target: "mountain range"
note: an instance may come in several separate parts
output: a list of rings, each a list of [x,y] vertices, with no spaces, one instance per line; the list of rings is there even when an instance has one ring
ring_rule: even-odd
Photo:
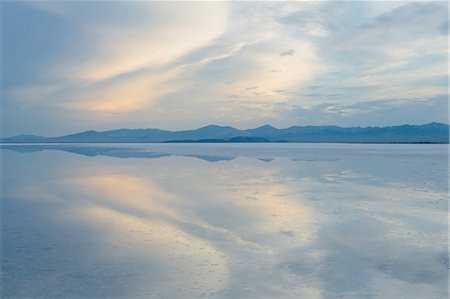
[[[405,125],[381,127],[350,127],[328,126],[294,126],[284,129],[280,129],[267,125],[251,129],[241,130],[228,126],[209,125],[195,130],[172,131],[156,129],[121,129],[97,132],[92,130],[58,137],[47,137],[32,135],[20,135],[0,139],[1,143],[145,143],[168,142],[301,142],[336,143],[340,142],[345,143],[449,143],[449,125],[434,122],[423,125]]]

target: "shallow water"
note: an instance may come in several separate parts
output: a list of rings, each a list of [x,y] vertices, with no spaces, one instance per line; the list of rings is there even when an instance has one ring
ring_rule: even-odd
[[[447,240],[448,182],[448,145],[254,144],[189,144],[51,145],[2,145],[2,297],[84,298],[103,297],[138,298],[442,298],[448,298],[449,261]]]

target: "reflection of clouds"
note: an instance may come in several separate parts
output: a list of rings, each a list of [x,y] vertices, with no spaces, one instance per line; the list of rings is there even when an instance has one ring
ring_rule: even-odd
[[[113,261],[117,255],[124,257],[128,255],[137,256],[143,265],[144,272],[148,271],[159,274],[154,277],[150,287],[145,281],[145,276],[150,273],[141,276],[142,282],[132,291],[142,294],[150,290],[152,295],[160,293],[169,296],[180,296],[185,293],[191,296],[218,292],[224,288],[228,278],[227,257],[210,242],[200,237],[185,231],[177,224],[184,221],[182,210],[177,210],[176,204],[180,200],[174,195],[166,192],[150,179],[136,176],[121,174],[104,174],[73,179],[65,182],[77,188],[76,192],[92,203],[83,208],[78,209],[80,217],[94,227],[101,228],[102,234],[98,236],[99,250],[108,253]]]
[[[237,236],[243,241],[243,239],[262,244],[274,242],[278,238],[278,242],[299,244],[308,240],[313,235],[313,228],[310,224],[314,218],[313,210],[307,206],[289,195],[289,189],[283,184],[275,182],[272,173],[267,171],[260,171],[257,178],[234,180],[235,188],[230,188],[225,183],[217,192],[225,193],[223,197],[219,197],[219,201],[215,198],[205,197],[209,205],[224,205],[239,219],[239,212],[247,218],[242,221],[247,221],[246,227],[234,227],[230,230],[217,225],[212,225],[199,214],[191,215],[183,211],[181,207],[188,206],[195,211],[200,206],[188,199],[182,199],[174,194],[168,193],[162,189],[151,178],[119,174],[96,175],[69,180],[68,183],[77,188],[77,193],[82,195],[90,201],[122,211],[130,212],[147,218],[154,217],[180,223],[188,222],[205,229]],[[219,175],[218,177],[209,176],[210,186],[219,179],[233,180],[233,176]]]
[[[446,255],[444,250],[429,249],[425,250],[404,243],[400,240],[386,240],[384,233],[390,226],[362,217],[356,217],[354,221],[342,220],[337,220],[322,227],[317,235],[317,241],[309,248],[296,250],[285,256],[286,261],[281,265],[299,277],[300,280],[308,281],[314,286],[322,291],[322,295],[326,298],[333,298],[341,296],[357,297],[402,298],[409,293],[408,298],[424,298],[433,293],[437,298],[445,297],[448,281],[445,266]],[[316,259],[311,259],[310,252],[325,251]],[[349,219],[351,215],[342,215],[342,218]],[[409,290],[402,290],[405,286]]]
[[[72,180],[67,183],[74,185],[81,194],[87,193],[90,200],[99,201],[108,206],[114,206],[120,209],[125,209],[130,210],[134,213],[143,213],[150,212],[159,215],[169,216],[173,218],[179,217],[179,212],[174,209],[169,209],[168,204],[177,200],[174,196],[162,190],[154,182],[150,180],[134,176],[121,174],[109,174],[103,175],[83,177]]]
[[[315,235],[315,241],[303,248],[297,248],[285,255],[281,266],[316,288],[322,290],[322,296],[333,298],[337,296],[395,298],[426,298],[432,294],[436,297],[446,297],[448,281],[447,226],[447,210],[446,195],[442,192],[417,187],[410,184],[377,184],[379,178],[360,180],[363,175],[354,170],[337,170],[333,173],[326,169],[314,177],[300,179],[296,189],[317,210],[329,216],[327,221],[321,224]],[[313,260],[310,253],[318,253]],[[335,184],[325,184],[330,180]]]
[[[85,179],[85,189],[96,198],[100,196],[111,206],[120,202],[119,208],[123,210],[125,204],[146,221],[160,220],[160,224],[187,235],[193,240],[208,240],[208,244],[227,256],[226,277],[228,287],[223,290],[226,297],[240,296],[257,297],[264,292],[312,298],[321,296],[330,297],[340,294],[377,295],[377,291],[372,289],[372,281],[383,281],[380,277],[389,276],[396,281],[398,286],[416,284],[420,281],[428,286],[442,284],[443,275],[434,270],[441,268],[438,257],[442,255],[442,232],[427,236],[427,230],[420,231],[428,225],[431,232],[446,220],[444,213],[433,206],[425,206],[418,210],[415,203],[434,203],[442,197],[442,193],[410,189],[405,185],[375,185],[369,177],[363,182],[358,172],[347,168],[330,169],[323,167],[312,177],[305,176],[300,180],[279,174],[287,161],[282,160],[271,166],[248,159],[237,159],[236,163],[229,163],[214,167],[191,161],[185,165],[189,168],[192,162],[196,171],[189,171],[189,176],[180,176],[171,184],[170,193],[160,184],[168,180],[173,180],[181,163],[186,163],[185,158],[176,158],[173,163],[166,161],[165,178],[159,176],[159,183],[147,175],[110,175]],[[165,232],[163,238],[169,245],[175,236]],[[269,287],[260,282],[270,278],[274,285]],[[397,291],[393,288],[383,292],[389,297]],[[170,258],[166,257],[161,260],[168,259],[166,267],[177,267],[170,264]],[[382,219],[395,219],[398,223],[388,223]],[[319,197],[320,201],[308,201],[312,196]],[[151,240],[158,242],[161,238],[150,236]],[[287,290],[280,289],[281,285],[290,286]],[[128,234],[136,234],[139,230],[134,229]],[[221,284],[214,292],[226,287]],[[407,235],[410,231],[416,232],[415,236]],[[415,255],[426,256],[418,260]]]
[[[200,167],[197,173],[178,177],[170,175],[176,165],[169,166],[164,175],[159,174],[150,177],[142,173],[135,175],[115,172],[111,174],[99,169],[91,175],[64,180],[64,188],[76,188],[72,191],[85,201],[84,208],[75,208],[82,219],[102,232],[98,237],[99,250],[109,253],[112,260],[115,254],[123,255],[127,254],[142,257],[142,263],[158,260],[163,264],[153,271],[169,272],[168,276],[175,277],[189,273],[199,280],[180,278],[184,282],[179,284],[177,279],[172,279],[166,284],[159,284],[161,291],[174,285],[185,290],[189,284],[196,284],[200,293],[213,293],[224,289],[227,282],[226,296],[233,296],[233,287],[238,289],[250,296],[258,296],[260,288],[275,289],[276,293],[283,292],[278,285],[269,288],[263,284],[259,288],[243,285],[240,279],[250,275],[257,281],[261,271],[269,271],[287,248],[302,246],[312,240],[315,232],[315,212],[291,195],[289,189],[275,177],[272,170],[253,165],[241,167],[237,164],[213,169]],[[163,181],[176,179],[175,187],[170,194],[153,177]],[[203,177],[203,186],[193,183]],[[183,188],[195,191],[195,195],[184,192]],[[306,289],[297,294],[312,294]],[[267,260],[260,265],[262,256]],[[208,210],[215,214],[211,218]],[[205,279],[204,274],[212,274]],[[143,287],[138,284],[134,288]],[[233,278],[228,275],[234,273]]]
[[[310,224],[314,223],[314,211],[308,206],[288,194],[290,190],[284,184],[273,182],[272,175],[265,177],[259,177],[255,180],[244,181],[238,186],[230,192],[230,196],[236,198],[236,209],[243,209],[248,211],[252,220],[243,231],[247,238],[258,240],[263,243],[276,243],[285,245],[290,244],[298,246],[308,241],[314,233],[314,226]]]
[[[213,293],[222,290],[226,284],[228,275],[227,262],[226,256],[207,241],[187,233],[165,221],[145,219],[141,217],[119,212],[109,208],[93,205],[78,210],[80,219],[87,220],[93,227],[100,228],[102,232],[98,237],[99,247],[97,249],[113,261],[130,256],[138,259],[140,264],[137,270],[141,274],[136,277],[141,282],[135,287],[140,289],[130,290],[130,294],[140,294],[155,295],[162,292],[165,296],[180,296],[184,294],[190,296],[196,296],[202,293]],[[151,281],[147,281],[149,276],[151,277]]]
[[[171,156],[158,159],[118,159],[64,155],[72,167],[46,169],[44,159],[40,168],[46,179],[37,180],[41,175],[31,169],[30,164],[23,164],[16,176],[28,178],[25,188],[20,184],[8,186],[8,197],[34,200],[26,203],[38,207],[40,202],[48,214],[57,215],[56,226],[61,225],[70,237],[79,229],[88,235],[79,234],[80,244],[72,243],[79,259],[91,261],[90,269],[100,269],[101,279],[88,286],[84,294],[112,294],[107,291],[96,293],[92,290],[102,279],[121,283],[114,287],[119,297],[135,296],[181,298],[200,296],[219,298],[325,298],[348,297],[413,298],[446,297],[448,271],[447,238],[447,204],[445,192],[419,183],[417,177],[410,180],[390,176],[389,157],[378,157],[369,168],[360,156],[330,161],[298,161],[276,158],[269,163],[244,157],[212,164],[192,157]],[[408,169],[420,168],[431,161],[410,157]],[[61,264],[55,273],[64,277],[71,269]],[[438,165],[435,172],[429,172],[430,177],[437,178],[443,167]],[[80,274],[88,262],[74,267]],[[74,254],[70,250],[63,260]]]

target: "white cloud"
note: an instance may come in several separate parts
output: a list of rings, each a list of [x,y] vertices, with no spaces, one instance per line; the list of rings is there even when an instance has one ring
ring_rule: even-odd
[[[66,81],[50,91],[46,86],[36,85],[25,86],[11,93],[12,98],[21,99],[32,91],[46,90],[45,94],[39,92],[35,98],[45,101],[63,95],[65,99],[54,104],[70,109],[80,109],[85,111],[115,113],[124,113],[152,106],[159,98],[178,89],[180,84],[172,82],[182,70],[180,67],[168,68],[170,64],[191,51],[208,45],[226,30],[228,13],[227,4],[222,2],[206,3],[119,2],[103,4],[99,3],[90,4],[86,8],[86,3],[58,2],[41,2],[31,4],[63,19],[79,29],[83,36],[83,51],[73,56],[67,55],[64,61],[56,61],[45,72],[52,77],[61,78]]]
[[[60,15],[75,26],[79,26],[89,38],[90,44],[86,44],[86,53],[82,53],[82,59],[72,59],[68,56],[68,62],[58,66],[53,71],[67,76],[71,79],[94,80],[103,80],[144,68],[153,67],[160,67],[169,63],[193,50],[207,45],[226,30],[228,13],[226,3],[221,2],[201,3],[197,2],[187,3],[138,2],[115,2],[104,4],[93,4],[88,7],[83,3],[57,2],[45,3],[45,8]],[[86,14],[86,9],[93,10]]]
[[[47,115],[56,111],[62,115],[70,115],[72,124],[79,124],[79,129],[106,128],[118,126],[146,127],[150,126],[174,129],[188,128],[213,123],[243,127],[270,123],[282,126],[294,124],[298,119],[282,111],[285,106],[315,107],[325,103],[337,103],[346,106],[377,99],[428,98],[447,93],[447,37],[443,29],[447,23],[447,4],[434,2],[331,2],[325,1],[281,2],[52,2],[39,1],[23,4],[39,10],[43,23],[50,15],[53,22],[60,22],[62,30],[52,34],[61,34],[70,28],[73,39],[58,39],[65,45],[48,45],[56,54],[39,66],[39,74],[31,77],[40,80],[28,80],[5,87],[4,93],[13,124],[30,112],[41,111],[40,121],[47,122],[46,126],[54,132],[54,118]],[[360,110],[346,107],[347,117],[354,117]],[[325,113],[324,122],[333,121],[328,116],[336,113]],[[370,124],[371,118],[367,115],[366,119],[358,119]],[[423,114],[436,112],[424,109]],[[35,60],[41,59],[38,52]]]

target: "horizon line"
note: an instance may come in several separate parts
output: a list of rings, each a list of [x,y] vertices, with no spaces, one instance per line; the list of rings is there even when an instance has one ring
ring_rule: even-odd
[[[21,136],[32,136],[50,138],[62,137],[79,133],[91,132],[102,133],[111,131],[124,130],[157,130],[171,132],[193,131],[205,128],[211,127],[230,128],[235,129],[241,131],[249,130],[253,130],[265,127],[270,127],[278,130],[282,130],[291,128],[296,127],[337,127],[346,129],[357,128],[365,129],[368,128],[384,128],[404,126],[423,126],[433,124],[438,124],[450,126],[450,123],[446,123],[435,121],[421,124],[414,124],[406,123],[394,125],[378,126],[353,126],[325,125],[293,125],[288,127],[282,128],[277,128],[270,124],[261,125],[253,128],[249,128],[241,129],[234,127],[230,125],[222,125],[210,124],[195,128],[196,129],[190,129],[170,130],[157,128],[153,127],[141,128],[127,128],[123,127],[115,129],[110,129],[98,131],[93,129],[82,130],[70,133],[64,134],[58,136],[48,137],[41,135],[37,135],[29,133],[23,133],[6,137],[0,135],[0,139],[4,139],[16,137]]]

